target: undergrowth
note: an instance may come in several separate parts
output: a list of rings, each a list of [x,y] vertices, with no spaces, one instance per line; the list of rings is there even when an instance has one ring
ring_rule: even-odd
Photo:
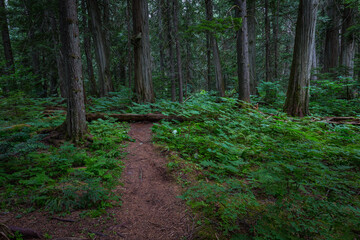
[[[43,207],[53,212],[66,212],[74,209],[103,208],[114,203],[120,203],[120,199],[110,191],[118,184],[123,167],[122,159],[125,154],[121,148],[125,146],[122,142],[129,139],[127,132],[129,128],[128,124],[120,124],[111,119],[94,121],[87,125],[94,140],[89,146],[82,148],[66,142],[58,148],[46,145],[41,142],[43,135],[37,134],[34,130],[39,128],[39,124],[24,124],[0,129],[0,163],[1,209],[8,209],[18,207],[31,210]],[[41,127],[47,127],[47,124],[41,124]]]
[[[200,94],[180,107],[175,104],[158,103],[164,113],[173,114],[192,115],[197,120],[180,123],[176,122],[163,122],[154,126],[155,141],[178,153],[185,160],[195,164],[197,180],[191,183],[182,197],[194,209],[204,214],[203,224],[213,226],[227,238],[236,239],[354,239],[359,237],[360,229],[360,128],[352,125],[333,125],[318,121],[313,122],[310,118],[297,119],[289,118],[284,114],[268,115],[249,108],[239,109],[237,100],[227,98],[217,99],[205,94]],[[178,170],[175,164],[171,164],[174,170]]]

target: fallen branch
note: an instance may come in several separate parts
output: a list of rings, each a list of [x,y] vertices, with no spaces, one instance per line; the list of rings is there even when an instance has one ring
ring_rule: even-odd
[[[328,117],[324,119],[327,123],[338,124],[342,124],[359,125],[360,127],[360,119],[359,119],[352,117]]]
[[[151,114],[153,113],[147,114],[110,114],[108,115],[100,113],[90,113],[86,115],[87,122],[88,121],[92,121],[100,119],[106,120],[109,117],[117,119],[117,121],[134,122],[140,122],[144,121],[151,122],[157,122],[161,120],[175,120],[183,122],[181,121],[191,120],[191,118],[184,117],[180,116],[169,116],[161,114]]]
[[[30,229],[26,229],[12,226],[9,226],[9,228],[11,231],[15,233],[18,232],[25,238],[42,238],[40,234]]]

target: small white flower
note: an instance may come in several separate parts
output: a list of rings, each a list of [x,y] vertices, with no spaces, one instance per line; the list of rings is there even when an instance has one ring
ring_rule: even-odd
[[[172,134],[173,133],[175,136],[177,134],[177,130],[173,130]]]

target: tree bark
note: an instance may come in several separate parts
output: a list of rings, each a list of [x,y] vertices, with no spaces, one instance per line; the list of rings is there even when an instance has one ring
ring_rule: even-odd
[[[345,76],[352,77],[353,77],[354,60],[356,48],[355,50],[355,37],[353,33],[348,31],[349,28],[354,25],[354,18],[355,10],[349,6],[345,5],[342,18],[343,20],[342,25],[341,46],[340,63],[345,69]]]
[[[131,46],[132,31],[131,28],[131,1],[129,0],[127,0],[126,15],[127,28],[128,40],[127,44],[128,58],[128,85],[129,89],[131,89],[132,77],[132,73],[133,73],[132,69],[133,63],[133,56]]]
[[[296,24],[296,33],[293,57],[289,82],[284,109],[285,112],[292,116],[297,116],[302,117],[309,114],[309,94],[310,78],[312,62],[312,53],[315,42],[315,30],[317,15],[317,11],[319,0],[300,0],[297,23]]]
[[[178,26],[178,0],[173,0],[173,17],[174,33],[175,43],[177,62],[177,72],[179,87],[179,102],[182,103],[183,101],[183,80],[182,67],[181,48],[179,39]]]
[[[164,51],[164,39],[163,16],[164,0],[158,0],[158,13],[159,31],[158,35],[159,39],[159,47],[160,65],[160,72],[161,76],[164,76],[165,74],[165,70]]]
[[[11,43],[8,26],[7,16],[6,11],[5,2],[4,0],[0,0],[0,23],[2,39],[6,64],[6,68],[5,72],[6,74],[10,74],[14,73],[15,70],[14,59],[12,51]],[[10,87],[11,83],[7,83],[8,87]]]
[[[279,20],[280,1],[281,0],[273,0],[273,7],[272,5],[273,13],[273,43],[274,61],[273,76],[276,81],[278,77],[278,38]]]
[[[213,55],[213,62],[215,69],[215,78],[216,88],[220,97],[224,97],[225,95],[225,88],[224,81],[222,73],[220,58],[219,50],[218,46],[217,41],[213,33],[209,32],[208,34],[210,42],[210,48],[212,49]],[[206,20],[208,21],[212,21],[213,19],[213,7],[212,0],[205,0],[206,10]]]
[[[241,28],[237,31],[237,63],[238,67],[239,95],[239,100],[250,102],[250,77],[249,62],[248,39],[247,13],[246,0],[235,0],[236,10],[236,14],[235,12],[237,18],[242,18],[242,24]]]
[[[93,65],[91,50],[91,38],[89,34],[90,33],[90,29],[89,25],[91,24],[90,19],[87,18],[84,13],[83,20],[84,38],[83,43],[86,60],[87,66],[87,72],[90,83],[90,94],[94,96],[98,96],[97,85],[95,78],[94,72]],[[86,11],[86,0],[82,0],[81,2],[83,11]]]
[[[97,63],[99,71],[100,96],[106,96],[109,92],[113,91],[113,87],[111,78],[110,65],[110,50],[108,32],[105,28],[108,20],[108,14],[106,9],[108,8],[106,1],[104,6],[104,10],[103,19],[97,0],[87,0],[88,11],[91,23],[91,31],[93,36],[95,47],[95,51]]]
[[[137,101],[140,103],[150,102],[154,102],[155,98],[153,88],[151,69],[150,45],[149,38],[149,24],[148,20],[149,16],[148,9],[148,4],[146,0],[133,0],[132,3],[133,18],[134,48],[134,60],[135,64],[134,68],[135,72],[135,92],[137,96]]]
[[[339,56],[339,20],[337,6],[337,0],[328,0],[327,13],[327,14],[330,19],[330,20],[327,26],[326,33],[325,43],[324,56],[324,72],[333,72],[333,68],[335,68],[338,66]]]
[[[271,56],[270,49],[270,29],[269,10],[269,5],[268,0],[265,0],[265,71],[266,77],[265,75],[266,82],[271,82],[272,78],[271,73],[270,63],[271,59],[270,54]]]
[[[169,68],[170,74],[169,72],[171,83],[171,101],[175,102],[176,100],[176,91],[175,70],[175,64],[173,46],[173,41],[174,35],[173,31],[172,22],[173,15],[171,10],[173,4],[172,0],[167,0],[166,14],[167,32],[168,51],[169,57],[169,64],[170,70]]]
[[[250,86],[250,93],[253,95],[258,95],[257,86],[256,63],[256,0],[248,0],[248,30],[249,58]]]
[[[59,0],[60,18],[61,41],[65,62],[66,83],[68,92],[67,103],[67,115],[65,125],[68,138],[75,142],[82,140],[87,131],[85,108],[83,89],[82,70],[80,49],[80,45],[77,10],[76,0]]]

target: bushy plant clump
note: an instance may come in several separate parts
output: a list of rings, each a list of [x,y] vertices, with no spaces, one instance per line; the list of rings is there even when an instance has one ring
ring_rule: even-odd
[[[310,118],[297,119],[289,118],[284,114],[268,115],[251,108],[239,109],[237,100],[226,98],[218,100],[206,94],[200,94],[175,110],[184,115],[192,115],[197,120],[180,123],[164,122],[154,126],[155,141],[165,145],[170,149],[179,153],[182,158],[194,164],[198,178],[186,191],[182,197],[193,208],[204,213],[206,222],[233,239],[352,239],[357,238],[360,230],[360,128],[352,125],[334,125],[319,121],[312,122]],[[172,107],[167,106],[163,111],[176,112]]]
[[[122,158],[126,154],[120,149],[124,146],[123,141],[129,139],[127,133],[129,124],[120,124],[110,120],[93,121],[88,126],[94,141],[86,148],[81,148],[69,143],[64,144],[58,148],[44,145],[39,141],[45,136],[37,135],[28,125],[11,131],[7,127],[0,130],[0,153],[1,208],[10,208],[16,206],[31,208],[45,207],[51,211],[57,212],[96,207],[104,207],[109,205],[109,200],[119,200],[110,192],[119,182],[119,178],[123,168]]]

